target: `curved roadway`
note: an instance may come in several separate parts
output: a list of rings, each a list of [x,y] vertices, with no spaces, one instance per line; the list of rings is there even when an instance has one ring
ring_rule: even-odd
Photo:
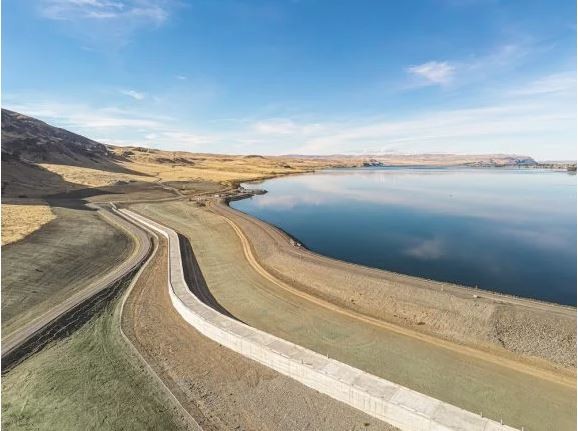
[[[3,339],[1,351],[3,369],[11,364],[10,357],[26,345],[27,341],[41,334],[44,329],[97,294],[112,286],[138,267],[148,255],[151,248],[151,242],[149,236],[142,230],[115,213],[116,209],[113,204],[113,212],[97,206],[100,215],[112,225],[128,234],[134,241],[135,246],[130,257],[117,267],[82,290],[71,296],[47,312],[41,315]]]
[[[576,385],[575,376],[561,375],[553,371],[492,354],[485,351],[459,344],[437,337],[393,324],[332,303],[296,288],[284,282],[273,275],[260,264],[253,251],[249,240],[238,224],[235,222],[235,218],[239,217],[252,222],[256,221],[240,212],[233,210],[225,204],[218,204],[210,206],[217,214],[221,215],[232,228],[240,240],[245,257],[250,266],[258,273],[266,279],[282,289],[319,306],[378,327],[392,331],[396,333],[415,338],[450,350],[526,373],[550,381],[572,387]],[[554,308],[551,304],[499,295],[500,300],[506,302],[517,303],[550,311]],[[277,229],[266,223],[261,223],[260,227],[274,231]],[[576,313],[569,307],[565,307],[558,312],[565,313]],[[306,249],[299,250],[324,259],[330,259],[316,254]],[[460,287],[448,286],[459,294],[465,294],[459,291]],[[336,261],[348,265],[356,265],[345,262]],[[411,276],[399,275],[407,278]]]

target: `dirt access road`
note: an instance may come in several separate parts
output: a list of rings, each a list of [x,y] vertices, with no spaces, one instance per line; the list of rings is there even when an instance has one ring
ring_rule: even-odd
[[[493,362],[475,357],[390,330],[321,306],[315,302],[286,290],[257,272],[244,257],[243,244],[231,226],[220,216],[187,202],[172,202],[161,205],[149,204],[135,205],[132,209],[185,235],[190,241],[211,294],[233,316],[252,326],[386,379],[473,412],[482,412],[486,416],[519,428],[544,429],[553,426],[557,429],[572,429],[575,419],[575,389],[565,384],[536,376]]]
[[[241,219],[246,222],[247,218],[233,212],[222,211],[223,206],[218,206],[218,213],[224,215],[227,221],[240,239],[245,257],[253,269],[262,276],[283,290],[307,300],[329,310],[402,335],[411,337],[457,352],[520,371],[557,383],[574,386],[575,382],[574,376],[563,374],[550,369],[544,369],[509,357],[501,356],[482,350],[454,343],[426,333],[422,333],[410,328],[393,324],[338,305],[298,289],[274,276],[261,265],[253,252],[250,241],[236,222]],[[545,309],[549,305],[536,302],[536,309]],[[513,298],[506,298],[507,300],[520,302],[524,300]],[[572,313],[572,310],[560,310],[564,312]],[[464,295],[464,292],[456,292],[460,295]]]
[[[394,430],[395,428],[304,386],[261,365],[225,348],[203,336],[183,320],[173,307],[167,290],[167,252],[165,240],[161,240],[157,254],[143,271],[125,305],[122,321],[122,328],[131,341],[184,407],[195,419],[204,430],[286,430],[290,429],[309,430]],[[208,301],[212,301],[205,291],[203,297]]]
[[[297,289],[344,309],[389,323],[415,333],[451,341],[460,345],[466,345],[506,360],[522,361],[535,368],[552,369],[558,375],[565,367],[574,382],[576,363],[576,308],[498,294],[490,292],[361,266],[329,258],[290,244],[289,238],[277,228],[223,205],[215,205],[214,210],[234,222],[251,242],[251,249],[256,261],[271,275]]]

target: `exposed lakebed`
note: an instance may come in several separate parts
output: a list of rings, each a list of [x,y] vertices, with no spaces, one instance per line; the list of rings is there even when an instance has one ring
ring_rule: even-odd
[[[564,172],[528,169],[473,169],[367,168],[330,170],[309,174],[271,179],[255,186],[267,190],[268,194],[230,203],[233,207],[277,226],[299,239],[311,250],[331,257],[372,267],[516,295],[576,306],[576,176]]]

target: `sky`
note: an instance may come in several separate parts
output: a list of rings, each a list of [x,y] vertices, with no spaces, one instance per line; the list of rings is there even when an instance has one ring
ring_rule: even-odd
[[[78,133],[107,144],[144,146],[170,150],[239,154],[381,154],[452,153],[473,154],[498,153],[530,155],[538,160],[576,160],[576,2],[572,0],[410,0],[406,1],[358,0],[6,0],[2,1],[2,106]]]

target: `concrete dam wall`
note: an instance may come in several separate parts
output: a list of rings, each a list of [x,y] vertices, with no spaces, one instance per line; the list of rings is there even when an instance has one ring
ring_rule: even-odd
[[[514,431],[512,428],[375,376],[254,328],[222,314],[200,301],[190,290],[185,281],[178,234],[174,231],[124,208],[121,213],[141,225],[167,238],[169,250],[169,272],[168,289],[173,306],[184,319],[197,330],[214,341],[236,352],[298,381],[307,386],[404,430],[423,430]]]

